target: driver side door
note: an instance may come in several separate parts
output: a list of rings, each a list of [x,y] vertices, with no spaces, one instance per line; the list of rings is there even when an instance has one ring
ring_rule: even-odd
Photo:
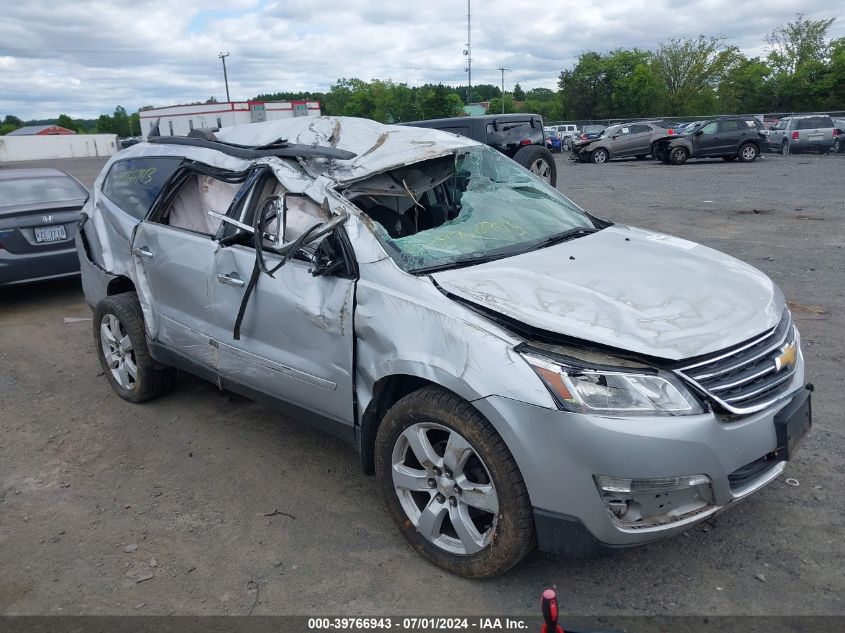
[[[353,397],[353,318],[355,283],[354,258],[348,245],[342,246],[341,226],[325,238],[347,260],[344,267],[328,274],[313,276],[317,244],[307,245],[295,253],[272,275],[258,271],[255,284],[245,304],[238,339],[234,334],[236,322],[256,266],[255,238],[249,233],[224,242],[215,254],[211,282],[214,288],[214,345],[218,350],[218,367],[223,384],[259,400],[264,396],[315,412],[341,425],[329,425],[326,430],[351,435],[354,422]],[[289,197],[284,242],[292,241],[307,228],[330,219],[328,211],[308,198],[298,195]],[[286,195],[284,189],[269,170],[257,183],[242,208],[233,210],[243,224],[250,225],[255,214],[260,212],[269,197]],[[262,251],[267,268],[271,270],[282,262],[283,256],[275,252],[265,240]]]

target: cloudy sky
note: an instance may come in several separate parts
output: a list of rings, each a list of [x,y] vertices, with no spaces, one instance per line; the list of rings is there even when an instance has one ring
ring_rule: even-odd
[[[160,106],[215,97],[226,100],[219,54],[226,51],[232,100],[251,98],[258,93],[285,90],[327,90],[339,77],[382,78],[412,84],[430,82],[465,83],[466,2],[462,0],[140,0],[11,0],[5,2],[0,21],[0,116],[12,113],[24,119],[51,117],[63,112],[75,117],[93,117],[122,105],[130,112],[145,104]],[[506,75],[506,87],[556,87],[556,77],[581,51],[629,47],[653,48],[659,40],[675,36],[725,35],[748,55],[763,53],[763,36],[801,11],[812,18],[836,17],[831,36],[845,36],[845,0],[769,0],[760,3],[731,0],[554,0],[472,0],[473,83],[499,83],[499,65],[514,69]]]

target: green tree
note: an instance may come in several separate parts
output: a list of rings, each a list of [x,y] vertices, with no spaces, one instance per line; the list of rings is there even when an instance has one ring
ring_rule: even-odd
[[[132,135],[130,127],[130,119],[124,107],[119,105],[115,109],[112,116],[114,129],[114,133],[121,137],[127,137]]]
[[[769,61],[776,71],[794,75],[804,65],[812,61],[823,60],[827,58],[829,47],[825,40],[828,32],[836,18],[816,20],[807,19],[799,12],[794,22],[789,22],[785,25],[776,28],[765,39],[769,52]]]
[[[611,107],[610,88],[607,83],[605,59],[599,52],[589,51],[580,55],[576,64],[571,70],[565,70],[560,73],[558,84],[570,118],[581,119],[599,119],[611,116]]]
[[[513,94],[513,99],[516,101],[524,101],[526,97],[524,92],[519,83],[514,85]]]
[[[501,97],[496,97],[490,100],[490,106],[487,113],[494,114],[502,113],[502,102],[504,99],[504,113],[512,113],[516,112],[513,101],[514,101],[512,94],[506,93],[503,98]]]
[[[491,84],[480,84],[472,86],[472,103],[487,101],[495,97],[501,96],[501,91],[498,86]],[[455,92],[459,95],[464,102],[467,103],[467,86],[463,85],[455,88]]]
[[[553,90],[546,88],[539,87],[528,90],[525,94],[525,99],[529,101],[537,101],[541,102],[554,101],[559,97]]]
[[[69,116],[65,114],[60,114],[56,122],[56,125],[71,130],[75,132],[80,132],[81,128],[79,124],[76,122]]]
[[[653,57],[653,66],[665,89],[667,110],[666,114],[679,115],[703,114],[715,106],[715,89],[720,81],[740,62],[741,56],[737,47],[727,44],[724,38],[720,37],[707,38],[702,35],[697,38],[676,38],[661,43]]]
[[[102,114],[97,119],[95,123],[95,131],[98,133],[116,133],[116,129],[114,120],[112,116],[106,114]]]
[[[763,61],[758,58],[747,59],[743,58],[740,62],[726,73],[722,78],[717,89],[718,111],[728,113],[758,113],[768,111],[774,107],[772,89],[772,85],[769,80],[772,73],[771,68]]]
[[[0,125],[0,135],[4,135],[17,129],[18,129],[24,125],[23,121],[16,116],[7,114]]]
[[[768,51],[767,61],[774,70],[771,86],[773,97],[773,106],[780,109],[799,110],[814,109],[827,102],[829,93],[834,89],[834,79],[830,74],[831,67],[830,62],[831,43],[826,42],[827,34],[835,18],[816,20],[807,19],[799,13],[794,21],[776,28],[765,39]]]

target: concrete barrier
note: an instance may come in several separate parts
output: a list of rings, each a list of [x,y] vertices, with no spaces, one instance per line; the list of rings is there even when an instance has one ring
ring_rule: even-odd
[[[87,157],[110,156],[118,151],[116,134],[75,134],[74,135],[16,136],[0,136],[0,163],[7,162],[46,159]]]

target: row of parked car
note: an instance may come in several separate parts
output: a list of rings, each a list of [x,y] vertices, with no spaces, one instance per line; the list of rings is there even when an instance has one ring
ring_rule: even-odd
[[[845,120],[834,120],[828,115],[804,115],[783,118],[769,130],[755,117],[727,116],[673,125],[662,121],[642,121],[612,125],[599,131],[582,132],[579,137],[570,139],[571,157],[574,161],[602,164],[612,159],[634,157],[641,160],[650,156],[667,164],[682,165],[689,159],[706,158],[721,158],[727,161],[738,160],[749,163],[768,151],[776,151],[788,155],[793,153],[814,152],[825,154],[832,151],[839,152],[845,150],[842,139],[845,134]]]

